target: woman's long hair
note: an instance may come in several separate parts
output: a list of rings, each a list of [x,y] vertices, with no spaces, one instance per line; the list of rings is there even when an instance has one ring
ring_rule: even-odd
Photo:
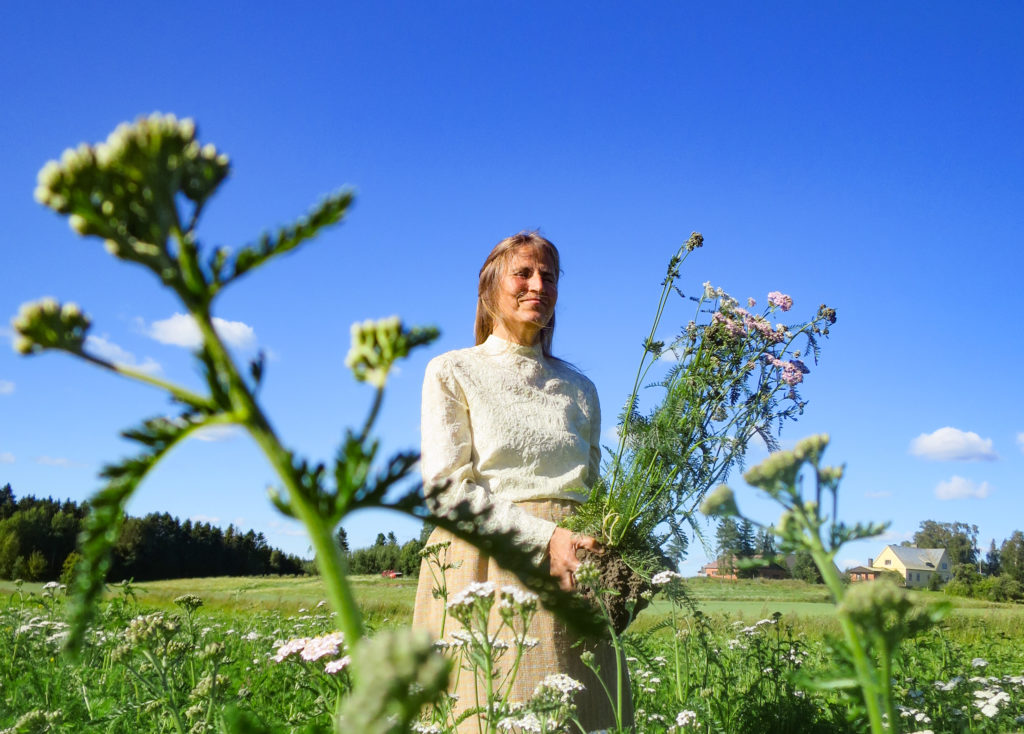
[[[485,261],[479,273],[478,296],[475,320],[475,343],[479,345],[494,331],[494,325],[503,319],[497,304],[497,293],[501,278],[513,254],[521,248],[529,248],[551,258],[555,273],[556,281],[560,274],[559,255],[557,248],[548,240],[535,231],[524,231],[501,240],[492,250]],[[548,322],[541,331],[539,339],[544,357],[552,357],[551,348],[555,322],[555,315],[553,312]]]

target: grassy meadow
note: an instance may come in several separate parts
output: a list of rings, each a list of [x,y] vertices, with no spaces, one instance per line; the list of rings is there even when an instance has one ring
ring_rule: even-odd
[[[333,673],[323,660],[306,661],[280,652],[288,640],[326,637],[334,628],[319,579],[308,577],[201,578],[110,586],[80,663],[61,656],[66,601],[60,591],[40,584],[0,582],[0,732],[74,732],[329,731],[337,702],[350,688],[342,644],[335,652]],[[793,581],[689,579],[685,586],[698,615],[657,600],[641,614],[626,636],[639,732],[669,732],[683,710],[695,712],[699,732],[864,732],[863,715],[834,686],[821,684],[843,670],[829,639],[838,631],[824,588]],[[953,610],[939,625],[904,644],[894,675],[905,732],[1003,732],[1024,730],[1024,606],[953,599]],[[353,578],[354,588],[371,633],[410,623],[416,579]],[[916,601],[946,599],[940,592],[915,592]]]

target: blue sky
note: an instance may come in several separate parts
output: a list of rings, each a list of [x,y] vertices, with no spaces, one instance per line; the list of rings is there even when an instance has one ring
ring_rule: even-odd
[[[217,315],[230,323],[241,358],[265,348],[270,355],[263,397],[282,439],[306,456],[327,460],[346,426],[360,421],[372,397],[343,367],[351,321],[394,314],[443,329],[443,339],[404,364],[391,383],[379,429],[389,451],[418,445],[419,384],[429,356],[471,343],[476,272],[492,244],[513,231],[538,227],[560,247],[563,260],[556,353],[574,362],[598,384],[607,436],[630,387],[666,260],[694,229],[703,232],[707,244],[689,260],[680,285],[687,291],[709,280],[741,299],[779,289],[792,295],[800,316],[827,302],[840,320],[805,384],[806,415],[783,434],[788,443],[813,432],[831,432],[830,460],[848,464],[839,507],[844,520],[892,520],[886,539],[847,548],[838,564],[863,563],[886,543],[908,539],[924,519],[978,524],[983,548],[1024,526],[1019,507],[1024,471],[1024,388],[1017,376],[1024,349],[1012,309],[1019,307],[1024,190],[1024,56],[1020,51],[1024,7],[1009,3],[642,3],[320,3],[289,7],[267,2],[134,4],[130,11],[59,2],[10,10],[0,31],[0,135],[5,141],[0,177],[0,309],[6,321],[24,301],[48,295],[80,303],[93,319],[94,348],[198,387],[175,317],[182,309],[143,271],[115,260],[32,200],[36,172],[68,146],[101,140],[119,122],[158,110],[196,119],[201,137],[232,157],[233,173],[208,208],[199,231],[208,245],[244,245],[266,228],[289,222],[329,191],[353,185],[358,197],[348,219],[300,252],[255,274],[223,295]],[[84,500],[96,489],[100,464],[133,451],[117,431],[169,409],[162,394],[57,354],[24,359],[0,350],[0,483],[10,482],[16,493]],[[308,545],[297,526],[278,518],[264,496],[273,474],[246,437],[228,434],[190,441],[159,466],[129,507],[134,514],[156,511],[263,530],[271,544],[303,555]],[[345,522],[355,546],[391,529],[403,540],[418,534],[414,523],[386,514],[364,513]],[[736,477],[741,507],[767,523],[779,515]],[[666,317],[666,334],[691,318],[681,304]],[[684,569],[693,573],[705,559],[698,546]]]

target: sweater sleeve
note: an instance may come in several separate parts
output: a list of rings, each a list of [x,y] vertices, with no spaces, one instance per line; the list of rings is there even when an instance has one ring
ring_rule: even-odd
[[[587,477],[588,487],[593,487],[600,477],[602,453],[601,438],[601,411],[596,388],[592,388],[592,402],[590,432],[590,457]]]
[[[421,423],[421,470],[425,487],[450,482],[448,488],[436,498],[436,505],[430,508],[436,514],[443,515],[460,502],[467,500],[475,513],[480,513],[489,506],[493,510],[482,528],[486,532],[515,531],[521,543],[535,551],[539,561],[543,556],[556,526],[553,522],[536,517],[524,511],[507,499],[496,495],[477,482],[473,463],[474,449],[469,405],[444,355],[428,363],[423,385]]]

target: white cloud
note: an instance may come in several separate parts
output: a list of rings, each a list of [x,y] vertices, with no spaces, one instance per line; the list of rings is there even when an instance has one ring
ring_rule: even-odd
[[[991,439],[983,439],[976,433],[963,431],[950,427],[943,427],[930,434],[922,434],[911,442],[910,453],[922,458],[938,461],[946,461],[959,460],[968,461],[997,460],[998,456],[993,449]]]
[[[105,336],[97,336],[91,335],[86,338],[86,347],[98,356],[112,363],[128,367],[149,374],[154,374],[161,371],[160,364],[148,356],[140,363],[133,353],[129,352],[110,340]]]
[[[15,457],[12,453],[8,452],[0,452],[0,463],[15,463]]]
[[[273,535],[279,536],[296,537],[302,537],[309,538],[308,533],[304,527],[293,523],[287,523],[275,520],[273,520],[268,523],[270,531]]]
[[[1016,438],[1018,446],[1021,448],[1022,453],[1024,453],[1024,432],[1018,433]]]
[[[909,531],[897,531],[890,528],[884,532],[878,539],[884,544],[890,544],[897,545],[904,541],[911,541],[915,532]]]
[[[202,428],[190,434],[190,438],[208,442],[220,442],[233,439],[241,434],[241,427],[233,425],[210,425]]]
[[[864,497],[871,499],[876,499],[887,498],[892,496],[892,492],[887,490],[880,490],[876,491],[869,491],[865,492]]]
[[[977,498],[984,498],[988,496],[991,490],[990,485],[986,482],[977,483],[971,480],[958,476],[953,476],[949,480],[941,482],[935,487],[935,496],[941,500],[959,499],[972,497]]]
[[[71,460],[61,457],[39,456],[35,460],[37,464],[46,466],[67,467],[71,467],[75,465]]]
[[[162,343],[189,348],[197,348],[202,342],[201,333],[192,316],[187,314],[176,313],[167,319],[152,322],[145,332],[150,337]],[[229,346],[240,348],[253,346],[256,342],[255,334],[252,327],[240,321],[229,321],[214,316],[213,321],[215,330]]]
[[[194,523],[205,523],[213,525],[217,525],[220,521],[220,518],[215,516],[208,516],[200,514],[191,516],[188,518]]]
[[[0,395],[8,395],[13,393],[15,389],[15,383],[11,381],[5,380],[0,380]]]

